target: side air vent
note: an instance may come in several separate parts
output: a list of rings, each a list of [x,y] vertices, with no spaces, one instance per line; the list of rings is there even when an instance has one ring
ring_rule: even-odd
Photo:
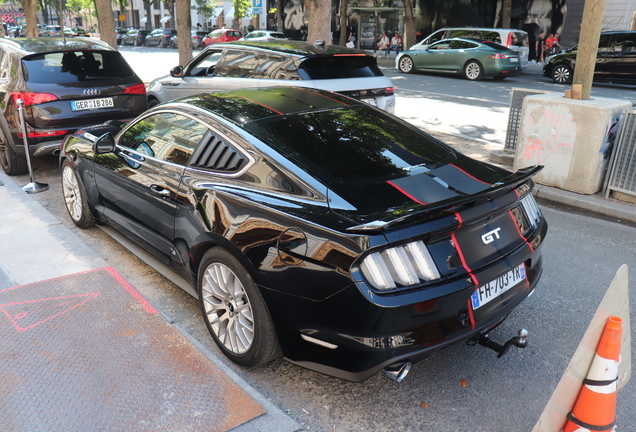
[[[201,145],[193,156],[190,166],[197,168],[208,169],[224,173],[234,173],[240,171],[246,163],[247,159],[231,145],[210,134],[206,144]]]

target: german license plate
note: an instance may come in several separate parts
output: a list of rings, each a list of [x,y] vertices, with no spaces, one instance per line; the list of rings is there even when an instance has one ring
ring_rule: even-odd
[[[373,106],[377,106],[377,100],[375,98],[372,98],[368,99],[362,99],[362,102],[364,102]]]
[[[100,99],[93,99],[77,101],[71,101],[71,105],[72,111],[84,110],[105,108],[114,107],[113,98],[102,98]]]
[[[519,59],[514,57],[509,59],[511,60],[509,61],[514,62],[518,62],[519,60]]]
[[[520,265],[510,270],[506,273],[491,281],[481,286],[472,294],[471,299],[473,310],[483,306],[503,293],[526,279],[525,268],[525,264],[520,264]]]

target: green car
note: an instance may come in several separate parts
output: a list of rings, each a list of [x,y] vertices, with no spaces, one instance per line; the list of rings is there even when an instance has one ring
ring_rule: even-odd
[[[396,59],[396,68],[403,73],[410,73],[417,71],[434,72],[460,74],[470,80],[480,80],[485,76],[500,80],[519,74],[522,70],[519,53],[494,42],[454,38],[439,41],[419,50],[411,50],[400,53]]]

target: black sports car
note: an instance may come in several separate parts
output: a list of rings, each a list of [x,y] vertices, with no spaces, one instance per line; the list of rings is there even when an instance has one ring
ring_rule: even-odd
[[[362,381],[383,368],[400,369],[445,346],[466,339],[477,340],[498,324],[535,289],[542,271],[541,246],[548,227],[532,195],[532,177],[541,167],[530,168],[513,173],[469,158],[404,121],[360,101],[323,91],[287,86],[202,94],[155,106],[129,124],[113,122],[79,131],[65,140],[59,161],[66,206],[75,225],[86,228],[97,222],[130,241],[187,281],[181,286],[199,299],[205,322],[221,350],[236,363],[252,367],[282,355],[290,362],[347,380]]]

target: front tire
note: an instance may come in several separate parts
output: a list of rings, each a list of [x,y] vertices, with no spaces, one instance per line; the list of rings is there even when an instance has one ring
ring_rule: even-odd
[[[473,81],[480,81],[483,77],[483,70],[482,66],[478,61],[472,60],[467,63],[464,67],[464,74],[467,79]]]
[[[201,310],[207,327],[216,343],[226,356],[241,366],[252,367],[265,363],[279,356],[280,350],[273,323],[264,300],[250,275],[234,256],[223,249],[217,247],[208,251],[204,256],[199,267],[197,288]]]
[[[405,73],[412,73],[414,70],[414,63],[411,57],[407,56],[402,56],[399,61],[398,64],[398,68],[400,72]]]
[[[89,228],[95,225],[95,220],[90,210],[84,189],[78,176],[76,171],[69,161],[65,160],[62,165],[61,178],[63,194],[65,205],[70,217],[76,226],[84,229]]]
[[[572,79],[572,70],[569,66],[562,64],[555,66],[552,70],[550,74],[552,79],[555,83],[564,84],[570,83]]]

